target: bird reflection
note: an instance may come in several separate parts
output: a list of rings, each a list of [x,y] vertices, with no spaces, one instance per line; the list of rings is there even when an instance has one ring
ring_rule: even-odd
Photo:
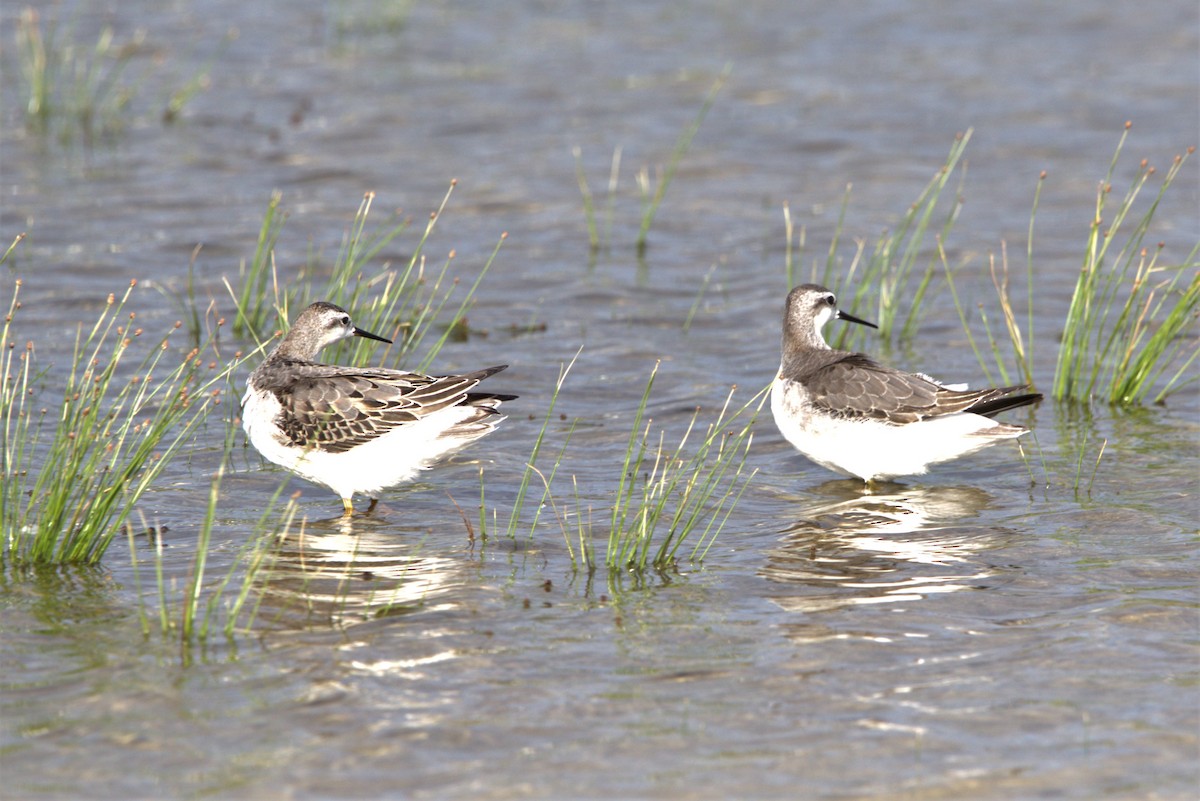
[[[273,550],[271,560],[256,575],[263,591],[258,618],[288,628],[314,628],[339,627],[389,615],[403,614],[419,607],[424,609],[462,582],[460,561],[424,553],[421,532],[397,531],[395,524],[345,517],[305,524],[292,530]]]
[[[994,572],[990,566],[979,563],[977,553],[995,547],[998,533],[994,528],[974,527],[966,523],[991,504],[991,495],[974,487],[915,487],[891,483],[878,485],[868,494],[857,481],[835,480],[816,488],[824,500],[806,511],[805,516],[785,529],[777,546],[770,551],[760,575],[785,587],[772,600],[788,611],[813,612],[863,604],[906,602],[978,586]],[[817,634],[805,623],[797,631]]]

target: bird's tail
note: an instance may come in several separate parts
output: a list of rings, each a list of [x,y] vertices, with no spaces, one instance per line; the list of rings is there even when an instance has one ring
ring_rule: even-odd
[[[1042,393],[1026,393],[1014,395],[1012,393],[1027,389],[1030,385],[1015,385],[1008,387],[997,388],[985,398],[972,406],[967,410],[973,413],[988,417],[992,417],[1001,412],[1042,401],[1043,397]]]

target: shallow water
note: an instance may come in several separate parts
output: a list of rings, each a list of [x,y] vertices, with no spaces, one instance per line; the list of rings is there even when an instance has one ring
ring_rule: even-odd
[[[1101,9],[1087,3],[952,7],[751,2],[738,4],[414,3],[397,27],[370,3],[249,5],[204,0],[170,5],[127,3],[70,8],[80,40],[111,22],[119,39],[145,27],[147,45],[127,73],[140,87],[123,132],[90,148],[24,131],[11,35],[17,8],[4,7],[0,234],[29,233],[12,272],[24,278],[22,320],[53,380],[65,367],[76,326],[134,277],[145,285],[134,298],[147,331],[173,321],[194,247],[198,296],[231,313],[221,279],[250,257],[270,191],[281,189],[289,217],[276,251],[285,277],[315,251],[329,264],[364,192],[373,189],[380,219],[399,207],[421,224],[455,177],[460,181],[427,249],[434,264],[453,249],[455,273],[473,279],[503,231],[509,234],[469,316],[476,334],[441,351],[438,370],[510,363],[494,388],[522,394],[502,429],[412,487],[388,493],[372,517],[339,523],[336,497],[298,482],[306,534],[281,550],[252,630],[190,650],[142,629],[138,609],[154,610],[153,548],[140,539],[137,577],[125,541],[114,543],[101,569],[2,576],[0,751],[7,797],[102,797],[1187,798],[1198,784],[1197,538],[1200,400],[1194,387],[1144,411],[1083,413],[1049,403],[1008,416],[1036,429],[1022,453],[1003,445],[870,497],[801,459],[762,418],[748,465],[759,472],[702,565],[646,576],[577,573],[550,511],[532,537],[479,536],[479,469],[502,523],[561,366],[584,347],[559,399],[555,444],[577,423],[565,461],[600,539],[632,416],[654,361],[663,359],[650,412],[675,437],[698,404],[711,412],[735,382],[746,399],[774,374],[784,282],[784,201],[808,235],[802,265],[823,264],[846,185],[852,183],[841,261],[896,221],[944,159],[955,134],[973,127],[962,214],[946,245],[968,299],[991,301],[986,258],[1005,241],[1020,267],[1038,173],[1048,171],[1035,226],[1037,383],[1050,387],[1056,335],[1080,261],[1095,194],[1126,119],[1135,123],[1117,177],[1126,186],[1143,155],[1161,168],[1197,138],[1200,59],[1193,2]],[[215,419],[142,504],[147,520],[165,529],[164,570],[175,593],[186,579],[226,423]],[[222,493],[209,568],[214,581],[226,574],[282,479],[239,441]],[[935,285],[916,341],[894,349],[864,341],[891,362],[954,380],[983,380],[945,286]],[[727,63],[733,70],[676,174],[639,260],[637,170],[660,168]],[[1199,180],[1192,160],[1160,212],[1156,236],[1178,260],[1198,239]],[[601,205],[615,147],[622,158],[609,247],[591,259],[572,146]],[[211,83],[171,126],[159,122],[162,99],[209,63]],[[403,235],[382,256],[402,265],[416,237]]]

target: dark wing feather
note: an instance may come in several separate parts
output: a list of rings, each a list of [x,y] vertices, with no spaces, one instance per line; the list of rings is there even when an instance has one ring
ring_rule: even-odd
[[[366,369],[306,363],[291,363],[278,373],[273,384],[268,375],[259,381],[261,386],[274,392],[280,403],[279,426],[292,444],[332,452],[344,452],[436,411],[468,401],[468,391],[489,375],[503,368],[491,368],[460,376],[434,376],[383,369]]]
[[[996,401],[1016,390],[1025,388],[1019,386],[963,391],[949,389],[922,375],[903,372],[880,365],[863,354],[845,354],[842,358],[824,365],[805,378],[811,402],[829,412],[847,418],[877,419],[900,424],[911,423],[931,417],[977,410],[987,415],[1018,404],[1001,404]]]

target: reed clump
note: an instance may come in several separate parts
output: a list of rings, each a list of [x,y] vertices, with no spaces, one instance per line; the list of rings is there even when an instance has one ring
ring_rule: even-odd
[[[240,355],[224,363],[196,348],[182,355],[171,345],[172,328],[162,339],[153,339],[137,326],[136,314],[125,310],[136,281],[119,297],[111,294],[92,328],[80,327],[59,400],[47,399],[51,371],[35,366],[37,351],[33,341],[21,341],[13,326],[20,310],[21,280],[16,280],[0,336],[0,474],[0,525],[5,533],[0,558],[5,566],[92,564],[99,562],[115,535],[122,529],[141,497],[188,440],[212,408],[223,401],[230,374],[242,361]]]
[[[714,420],[699,428],[700,409],[696,408],[676,446],[668,446],[665,431],[654,432],[646,411],[659,364],[655,364],[632,422],[625,457],[612,502],[605,565],[610,570],[663,570],[676,567],[680,548],[690,541],[688,560],[701,562],[732,513],[756,471],[747,469],[746,462],[753,439],[752,428],[766,393],[765,389],[739,409],[732,405],[735,388],[731,388]],[[691,450],[688,441],[698,435],[698,444]],[[590,568],[594,559],[589,552],[585,561]]]
[[[713,420],[703,425],[700,407],[695,410],[676,445],[668,444],[666,431],[655,429],[647,413],[659,365],[653,367],[639,404],[633,414],[622,465],[607,500],[598,505],[581,497],[577,472],[571,468],[569,442],[575,426],[570,425],[549,466],[537,466],[547,433],[556,417],[553,410],[574,360],[561,371],[551,401],[525,468],[505,531],[510,538],[526,528],[532,538],[546,509],[554,515],[573,567],[592,573],[602,565],[611,572],[677,569],[680,558],[701,562],[725,525],[756,471],[747,468],[753,425],[766,395],[765,389],[740,408],[732,404],[736,388],[731,389]],[[530,522],[524,516],[529,487],[536,477],[544,488]],[[608,519],[604,557],[597,556],[594,518]],[[481,471],[480,530],[486,538],[489,523]],[[556,482],[570,481],[570,492],[557,493]]]
[[[711,85],[695,117],[679,134],[664,167],[656,171],[653,178],[649,166],[643,166],[635,177],[641,204],[638,232],[635,239],[636,253],[643,257],[648,247],[650,231],[657,214],[682,160],[689,150],[692,142],[732,72],[732,65],[726,65]],[[582,164],[582,150],[577,146],[572,149],[576,165],[576,177],[582,198],[584,214],[589,236],[589,245],[593,255],[607,246],[610,237],[620,170],[622,148],[618,147],[614,149],[607,186],[607,199],[605,232],[602,237],[597,219],[596,203]]]
[[[165,86],[161,80],[152,92],[145,89],[159,61],[145,59],[151,48],[146,44],[146,32],[140,29],[121,39],[111,26],[104,26],[92,41],[75,36],[75,21],[69,16],[62,20],[55,17],[63,12],[60,4],[43,4],[44,8],[26,7],[16,19],[15,40],[25,123],[32,133],[55,136],[64,146],[78,140],[89,146],[100,140],[115,138],[124,131],[147,95],[162,92],[167,96],[159,119],[169,125],[181,115],[189,103],[210,85],[209,73],[224,49],[237,35],[233,28],[214,49],[214,53],[179,85]]]
[[[410,228],[411,220],[397,215],[373,229],[368,223],[376,193],[367,191],[345,235],[322,289],[315,277],[317,269],[311,263],[292,278],[281,279],[275,263],[275,247],[287,215],[280,209],[282,196],[275,192],[270,200],[262,222],[253,258],[239,269],[240,290],[225,282],[236,307],[234,332],[261,343],[269,340],[276,328],[285,325],[303,307],[316,300],[330,301],[353,311],[357,324],[395,341],[382,352],[383,361],[399,364],[421,349],[425,353],[418,369],[425,369],[446,341],[466,330],[466,315],[475,293],[508,235],[503,233],[482,268],[455,303],[461,289],[459,280],[450,275],[456,252],[451,250],[439,267],[427,268],[425,251],[436,226],[448,204],[457,182],[452,181],[438,208],[432,212],[405,265],[397,269],[388,261],[376,264],[385,248]],[[380,359],[379,348],[358,342],[334,345],[327,358],[358,365],[368,358]],[[431,343],[431,333],[441,329]]]
[[[145,32],[139,32],[129,41],[117,43],[112,27],[104,27],[93,45],[74,41],[69,30],[52,21],[44,24],[37,8],[28,7],[21,12],[16,25],[16,43],[25,98],[25,117],[28,127],[39,133],[49,133],[56,122],[63,122],[59,133],[64,142],[79,134],[87,142],[99,135],[120,131],[134,92],[133,86],[122,83],[121,78],[144,43]]]
[[[957,172],[960,188],[965,172],[961,162],[973,132],[969,129],[956,137],[945,161],[893,228],[879,236],[868,254],[866,240],[857,240],[848,264],[840,253],[846,212],[849,204],[851,187],[847,187],[823,266],[813,263],[809,280],[828,287],[837,293],[845,308],[868,309],[868,299],[874,299],[874,312],[865,312],[878,326],[878,332],[885,342],[906,341],[913,337],[919,324],[921,305],[929,293],[938,265],[937,249],[929,247],[927,242],[931,229],[936,229],[936,239],[944,241],[953,228],[962,207],[961,188],[941,217],[936,216],[946,189]],[[796,231],[789,208],[784,204],[786,242],[785,270],[789,289],[795,285]],[[863,333],[857,326],[843,326],[834,334],[833,347],[852,349]],[[799,233],[801,256],[806,233],[802,228]]]
[[[1114,191],[1115,173],[1131,127],[1127,122],[1107,171],[1097,190],[1094,213],[1084,242],[1082,262],[1062,326],[1051,395],[1056,401],[1088,404],[1097,401],[1119,406],[1135,406],[1147,402],[1161,403],[1171,394],[1200,380],[1190,369],[1200,352],[1196,331],[1200,305],[1200,242],[1194,243],[1182,258],[1169,258],[1166,242],[1150,242],[1155,219],[1195,147],[1173,158],[1170,167],[1162,174],[1146,160],[1141,161],[1134,177],[1123,191]],[[1003,382],[1009,383],[1007,360],[999,343],[1007,339],[1019,373],[1027,383],[1033,381],[1034,317],[1034,223],[1046,173],[1040,175],[1030,220],[1026,257],[1027,318],[1022,326],[1011,297],[1007,248],[1002,248],[999,266],[992,260],[991,272],[1004,328],[1000,334],[993,332],[983,303],[979,309],[992,357],[987,359],[972,337],[968,317],[955,291],[955,301],[968,336],[986,373],[994,364]],[[1143,197],[1155,178],[1162,179],[1148,204]]]
[[[1135,213],[1136,199],[1158,171],[1143,159],[1137,175],[1113,208],[1113,175],[1129,130],[1127,124],[1107,173],[1097,192],[1095,215],[1090,225],[1084,249],[1084,256],[1064,326],[1052,391],[1055,399],[1087,402],[1097,397],[1116,405],[1135,405],[1152,396],[1155,403],[1198,378],[1184,376],[1200,350],[1194,338],[1186,335],[1195,328],[1200,301],[1200,242],[1194,245],[1183,261],[1173,262],[1164,257],[1165,243],[1146,243],[1157,211],[1194,147],[1174,158],[1148,208],[1138,217]]]

